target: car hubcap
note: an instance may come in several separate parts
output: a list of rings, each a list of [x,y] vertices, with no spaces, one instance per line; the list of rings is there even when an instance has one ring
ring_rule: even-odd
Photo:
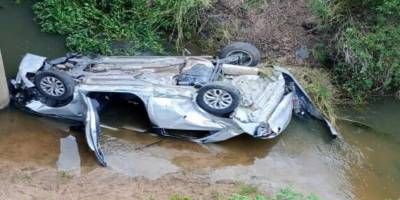
[[[220,89],[211,89],[207,91],[204,96],[204,102],[209,106],[212,108],[217,109],[225,109],[232,105],[233,99],[231,95],[227,91]]]
[[[65,87],[63,83],[58,79],[56,77],[48,76],[46,77],[44,77],[40,82],[40,88],[49,95],[54,96],[62,96],[65,92]]]
[[[238,57],[238,59],[239,59],[237,64],[241,65],[248,66],[251,64],[253,59],[252,58],[249,54],[248,52],[239,50],[237,51],[233,51],[228,54],[227,57],[232,56]]]

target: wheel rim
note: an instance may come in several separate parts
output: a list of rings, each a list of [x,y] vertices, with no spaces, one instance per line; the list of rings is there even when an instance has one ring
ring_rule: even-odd
[[[40,82],[40,88],[47,94],[53,96],[62,96],[65,92],[65,87],[63,83],[58,78],[50,76],[46,76],[48,77],[44,77]]]
[[[253,59],[247,51],[240,50],[236,50],[236,51],[229,52],[227,55],[227,57],[231,56],[235,56],[239,57],[238,64],[241,65],[248,66],[252,63]]]
[[[203,98],[205,103],[210,107],[214,109],[219,109],[217,110],[225,109],[231,106],[233,102],[233,99],[231,94],[224,90],[220,89],[210,89],[205,93]]]

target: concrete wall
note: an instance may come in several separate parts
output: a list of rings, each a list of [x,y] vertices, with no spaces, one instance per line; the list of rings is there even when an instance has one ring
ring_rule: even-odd
[[[0,51],[0,109],[2,109],[7,106],[8,106],[9,102],[9,92],[7,82],[4,65],[3,62],[1,53],[1,49]]]

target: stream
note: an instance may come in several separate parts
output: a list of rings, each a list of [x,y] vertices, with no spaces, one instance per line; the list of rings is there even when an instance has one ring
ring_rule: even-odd
[[[144,177],[148,179],[155,180],[169,174],[180,172],[199,174],[206,176],[212,181],[230,180],[243,182],[257,186],[263,190],[277,189],[289,186],[306,193],[312,192],[325,199],[345,199],[368,200],[391,199],[396,200],[400,198],[400,102],[390,98],[383,98],[359,107],[345,106],[338,108],[341,117],[362,123],[353,123],[348,120],[340,120],[337,125],[342,135],[341,139],[331,140],[322,125],[317,121],[294,118],[286,131],[278,138],[271,140],[258,140],[244,136],[216,144],[201,145],[186,141],[164,138],[141,132],[143,121],[141,115],[125,107],[117,106],[106,110],[102,115],[102,123],[114,128],[103,128],[102,144],[108,164],[107,170],[131,177]],[[82,130],[70,130],[67,122],[34,116],[11,107],[0,111],[0,162],[12,163],[20,167],[28,164],[46,168],[71,171],[76,176],[83,176],[93,170],[100,167],[86,145]],[[40,32],[38,25],[34,22],[30,1],[16,5],[10,0],[0,0],[0,45],[8,76],[14,76],[18,68],[18,64],[25,53],[29,52],[53,58],[61,56],[67,52],[63,37]]]

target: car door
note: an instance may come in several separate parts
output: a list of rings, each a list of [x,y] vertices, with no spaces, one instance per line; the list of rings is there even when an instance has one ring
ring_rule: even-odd
[[[102,166],[106,166],[107,165],[105,159],[104,160],[104,155],[101,149],[99,141],[101,132],[99,115],[98,114],[97,108],[99,104],[96,100],[89,97],[84,93],[83,92],[79,92],[79,94],[83,100],[85,109],[86,109],[84,113],[85,115],[84,123],[85,127],[85,135],[87,143],[90,149],[94,152],[96,157],[98,161]]]

